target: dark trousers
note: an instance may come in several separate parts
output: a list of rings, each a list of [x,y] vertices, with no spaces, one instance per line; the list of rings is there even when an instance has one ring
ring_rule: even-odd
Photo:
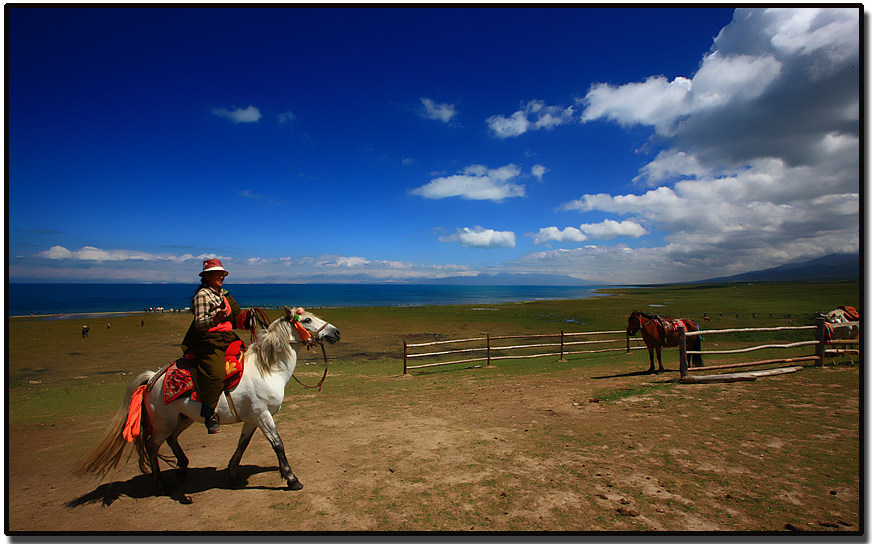
[[[207,332],[193,348],[197,358],[197,369],[192,374],[194,385],[202,398],[203,404],[214,410],[217,404],[224,387],[225,373],[225,352],[230,343],[238,339],[234,332]]]

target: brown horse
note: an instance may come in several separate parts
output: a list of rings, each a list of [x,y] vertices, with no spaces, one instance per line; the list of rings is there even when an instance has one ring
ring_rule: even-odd
[[[659,369],[658,373],[664,371],[661,359],[661,347],[676,347],[679,343],[679,328],[683,327],[688,332],[701,330],[697,324],[688,319],[665,319],[659,316],[650,316],[638,311],[633,311],[628,318],[627,337],[627,348],[629,353],[629,336],[641,330],[643,339],[648,350],[650,362],[649,373],[655,373],[654,358],[654,350],[656,352]],[[688,339],[688,351],[699,351],[701,347],[701,341],[700,336],[693,336]],[[691,366],[703,366],[701,354],[691,354]]]

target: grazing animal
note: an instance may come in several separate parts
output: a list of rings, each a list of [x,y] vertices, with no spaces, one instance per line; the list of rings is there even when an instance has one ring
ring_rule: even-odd
[[[665,319],[659,316],[651,316],[638,311],[633,311],[628,318],[627,337],[627,348],[629,352],[629,337],[641,331],[643,339],[648,350],[650,363],[649,373],[655,373],[654,358],[655,350],[660,373],[664,371],[661,358],[661,347],[676,347],[679,343],[679,328],[682,327],[688,332],[701,330],[697,324],[688,319]],[[701,347],[701,336],[693,336],[688,339],[688,350],[693,351],[699,351]],[[701,354],[691,354],[691,366],[703,366]]]
[[[257,339],[244,353],[244,369],[238,385],[223,394],[216,409],[222,422],[243,424],[236,451],[231,458],[228,467],[231,483],[239,484],[239,463],[256,429],[260,429],[277,455],[281,475],[291,490],[301,489],[302,485],[291,470],[286,457],[282,440],[277,431],[273,416],[281,407],[285,388],[294,373],[299,347],[305,344],[339,341],[340,334],[337,328],[310,313],[285,307],[285,315],[268,324],[258,323]],[[152,472],[159,493],[166,492],[166,487],[160,473],[159,459],[169,460],[157,452],[165,440],[175,455],[179,481],[186,477],[188,460],[178,442],[179,435],[196,421],[204,423],[200,414],[201,402],[193,400],[190,395],[178,398],[165,405],[161,388],[167,375],[146,370],[131,382],[120,407],[101,441],[91,454],[83,460],[77,472],[81,475],[92,474],[104,476],[118,465],[128,441],[132,441],[139,460],[139,468],[144,473]],[[141,413],[142,422],[132,426],[142,431],[130,431],[132,423]]]

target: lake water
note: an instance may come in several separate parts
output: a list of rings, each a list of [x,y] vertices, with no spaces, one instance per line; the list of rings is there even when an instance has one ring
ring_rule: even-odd
[[[544,286],[467,286],[445,285],[351,284],[228,284],[226,288],[242,307],[280,307],[284,305],[316,308],[331,307],[407,306],[465,304],[484,304],[555,299],[576,299],[594,296],[596,287]],[[7,316],[88,313],[137,312],[150,308],[181,309],[188,306],[198,284],[37,284],[9,283],[7,294]]]

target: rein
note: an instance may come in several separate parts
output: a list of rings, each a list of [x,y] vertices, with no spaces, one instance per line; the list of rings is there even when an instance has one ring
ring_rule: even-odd
[[[304,336],[300,333],[304,332],[311,336],[307,339],[297,343],[302,343],[307,346],[307,350],[316,344],[320,345],[322,352],[325,367],[324,372],[319,382],[313,386],[307,385],[300,381],[293,373],[292,376],[302,387],[309,389],[316,389],[320,392],[328,371],[328,360],[326,354],[326,350],[324,346],[323,340],[318,338],[318,334],[329,324],[325,322],[314,334],[307,331],[300,325],[298,321],[294,320],[291,322],[297,329],[299,335]]]

